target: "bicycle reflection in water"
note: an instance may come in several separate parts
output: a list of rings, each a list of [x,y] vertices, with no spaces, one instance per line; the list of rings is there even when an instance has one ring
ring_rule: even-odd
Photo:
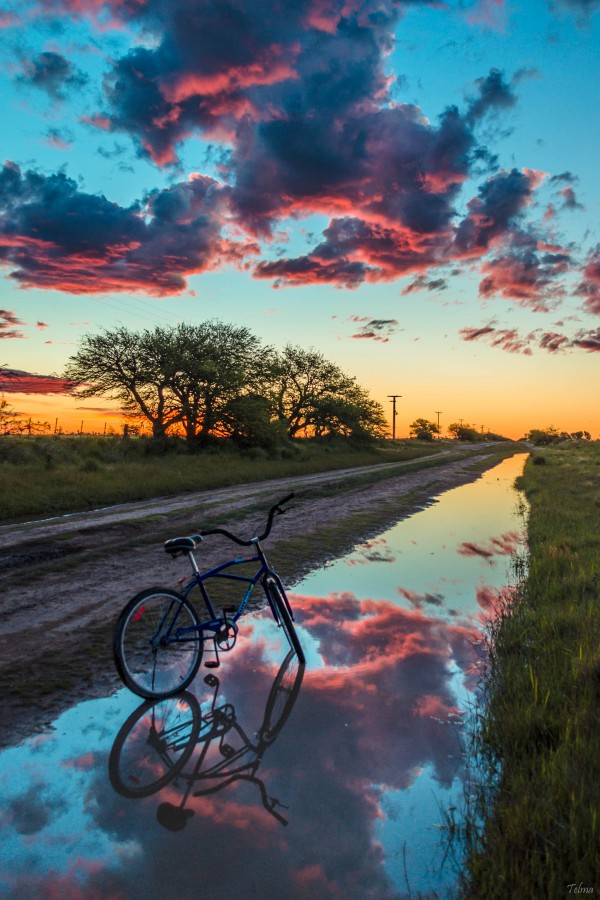
[[[157,702],[146,701],[129,716],[118,733],[109,756],[109,775],[112,786],[121,795],[128,798],[142,798],[157,792],[173,781],[184,782],[185,788],[180,805],[162,801],[157,808],[157,819],[162,826],[174,832],[183,829],[194,811],[185,808],[190,796],[199,797],[215,793],[236,782],[249,782],[258,787],[264,808],[282,824],[287,826],[287,820],[275,807],[286,808],[277,799],[268,795],[264,782],[256,775],[266,749],[273,744],[289,716],[298,696],[305,669],[292,649],[282,663],[269,693],[262,723],[253,741],[238,722],[235,708],[228,702],[216,705],[221,681],[211,673],[203,680],[213,691],[212,699],[205,704],[210,708],[204,714],[195,696],[188,692]],[[188,773],[183,771],[197,747],[198,752],[192,768]]]

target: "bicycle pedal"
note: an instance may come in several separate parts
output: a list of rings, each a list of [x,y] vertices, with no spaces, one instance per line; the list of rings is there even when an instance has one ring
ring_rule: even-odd
[[[217,660],[212,660],[205,662],[205,667],[210,668],[216,668],[220,666],[220,662]]]

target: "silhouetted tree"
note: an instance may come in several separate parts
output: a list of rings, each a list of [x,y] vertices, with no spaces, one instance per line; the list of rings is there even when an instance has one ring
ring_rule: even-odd
[[[451,423],[448,427],[448,431],[456,440],[470,442],[476,442],[482,440],[482,435],[473,426],[460,424],[461,423]]]
[[[421,440],[433,440],[434,435],[439,433],[439,428],[437,424],[424,418],[417,418],[410,426],[410,435],[415,438]]]
[[[182,421],[182,414],[169,385],[170,367],[166,363],[169,358],[150,332],[133,332],[123,326],[110,330],[105,330],[101,333],[84,335],[78,350],[69,360],[64,371],[64,377],[72,382],[71,393],[80,398],[105,396],[117,401],[127,416],[144,418],[151,423],[153,437],[158,438],[164,437],[171,426]]]
[[[275,417],[286,426],[289,438],[301,435],[321,437],[327,435],[378,436],[385,434],[385,419],[382,407],[368,397],[367,393],[356,383],[356,379],[345,374],[336,364],[329,361],[319,352],[313,348],[305,350],[297,346],[287,345],[281,353],[271,351],[264,369],[263,391],[270,399]]]
[[[179,412],[180,420],[188,442],[203,441],[210,435],[229,435],[236,428],[230,417],[230,403],[251,390],[260,376],[261,341],[246,327],[239,327],[213,320],[196,325],[181,324],[171,329],[156,328],[150,335],[158,353],[163,354],[163,364],[169,389]]]
[[[79,350],[70,358],[64,374],[73,384],[72,392],[78,397],[107,396],[118,401],[124,413],[130,418],[144,418],[150,422],[154,438],[162,438],[175,426],[181,426],[190,445],[214,432],[228,433],[224,411],[228,402],[248,387],[258,364],[260,342],[247,328],[231,326],[215,320],[196,325],[181,324],[175,327],[133,332],[123,327],[93,335],[84,335]]]

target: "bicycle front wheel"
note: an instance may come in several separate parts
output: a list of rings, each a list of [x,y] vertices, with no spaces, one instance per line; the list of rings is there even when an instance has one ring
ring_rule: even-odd
[[[276,615],[290,645],[295,652],[300,663],[305,663],[305,657],[303,649],[299,639],[285,598],[277,582],[270,578],[265,581],[265,590],[267,591],[271,606]]]
[[[272,743],[286,722],[297,699],[302,681],[305,667],[303,662],[300,662],[295,651],[291,649],[284,660],[272,686],[266,706],[263,724],[259,732],[259,740],[267,744]]]
[[[109,778],[114,789],[123,796],[133,798],[148,796],[158,791],[176,777],[189,759],[195,747],[201,720],[200,706],[193,694],[185,693],[178,697],[156,702],[146,701],[130,715],[121,728],[113,745],[109,758]]]
[[[175,591],[159,588],[152,588],[139,593],[127,604],[116,623],[113,641],[113,652],[117,670],[124,684],[135,693],[147,699],[160,699],[172,696],[187,687],[196,675],[203,654],[203,637],[201,629],[181,635],[183,629],[200,626],[196,611],[189,601]]]

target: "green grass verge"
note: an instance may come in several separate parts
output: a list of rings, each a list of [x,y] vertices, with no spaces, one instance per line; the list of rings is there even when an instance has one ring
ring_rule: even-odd
[[[238,452],[228,451],[185,454],[171,452],[161,455],[143,454],[152,445],[123,442],[113,438],[51,438],[0,438],[0,522],[19,522],[31,517],[56,515],[121,503],[295,475],[300,475],[378,463],[410,460],[416,457],[439,453],[443,446],[410,442],[359,449],[350,445],[327,446],[301,442],[271,457],[263,451]]]
[[[529,557],[526,576],[511,604],[502,610],[490,631],[491,654],[484,703],[474,743],[486,776],[464,831],[471,843],[463,894],[471,898],[562,897],[572,893],[575,887],[600,889],[600,467],[600,443],[561,446],[532,454],[518,483],[529,501],[528,535]],[[472,828],[482,816],[483,826]]]

